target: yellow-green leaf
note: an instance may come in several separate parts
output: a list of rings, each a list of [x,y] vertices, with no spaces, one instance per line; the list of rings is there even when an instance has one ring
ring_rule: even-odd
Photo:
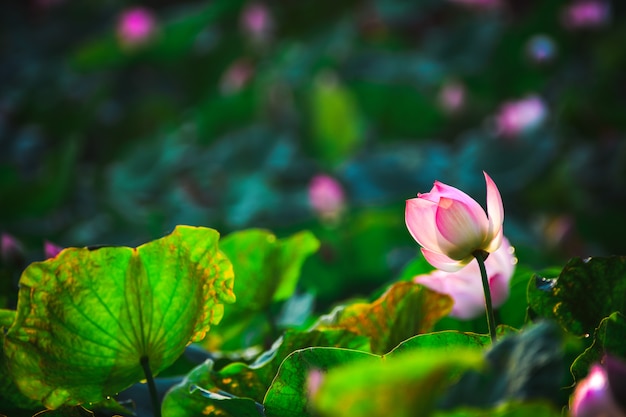
[[[219,235],[214,229],[179,226],[170,235],[137,247],[68,248],[52,259],[31,264],[21,276],[16,319],[7,334],[4,345],[9,370],[21,391],[29,397],[41,401],[49,408],[99,401],[143,379],[142,361],[147,361],[153,373],[157,373],[173,363],[190,341],[200,340],[212,324],[218,323],[223,315],[223,303],[234,302],[232,267],[228,258],[218,250]]]

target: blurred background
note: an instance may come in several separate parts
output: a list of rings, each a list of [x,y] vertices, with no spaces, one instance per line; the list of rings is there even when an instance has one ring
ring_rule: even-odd
[[[44,259],[45,241],[64,247],[103,244],[135,246],[168,233],[179,223],[217,228],[223,235],[245,228],[268,228],[281,237],[308,228],[321,240],[321,249],[305,265],[300,289],[316,294],[321,305],[345,296],[363,294],[394,279],[419,252],[404,225],[404,201],[430,189],[436,179],[461,189],[485,204],[484,169],[501,189],[505,208],[505,234],[516,248],[520,263],[534,267],[563,263],[571,256],[626,254],[626,4],[620,1],[394,0],[203,1],[27,0],[4,2],[0,16],[0,221],[3,269],[18,272],[28,262]]]

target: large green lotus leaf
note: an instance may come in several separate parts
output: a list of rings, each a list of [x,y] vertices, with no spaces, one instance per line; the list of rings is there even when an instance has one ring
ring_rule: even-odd
[[[387,353],[401,342],[413,336],[430,331],[438,320],[446,316],[452,310],[453,302],[449,296],[432,291],[427,288],[411,282],[402,281],[394,283],[384,294],[371,303],[359,303],[339,307],[331,314],[321,318],[315,328],[322,329],[346,329],[358,334],[369,336],[371,345],[371,351],[378,354]]]
[[[348,349],[328,347],[312,347],[295,351],[285,358],[264,399],[265,412],[267,417],[273,417],[310,416],[312,412],[310,408],[310,392],[315,389],[314,376],[322,376],[329,370],[336,367],[356,362],[360,364],[366,364],[372,361],[380,361],[380,356],[361,351]],[[347,380],[343,382],[349,384],[355,382]],[[368,380],[373,379],[370,374]]]
[[[586,376],[592,363],[599,362],[606,353],[616,357],[626,358],[626,345],[624,342],[626,339],[626,318],[621,312],[615,312],[601,321],[599,327],[595,330],[594,339],[592,345],[588,348],[572,363],[571,370],[573,377],[578,381]]]
[[[289,298],[294,292],[299,278],[302,265],[307,258],[319,248],[319,241],[309,232],[301,232],[280,240],[269,231],[258,229],[249,229],[232,233],[220,240],[220,249],[231,259],[236,277],[234,290],[237,295],[237,303],[231,308],[217,331],[210,334],[203,344],[208,350],[235,350],[247,347],[262,340],[270,327],[267,322],[267,310],[272,303]]]
[[[626,297],[622,296],[626,293],[626,256],[583,258],[575,258],[568,262],[557,279],[537,279],[536,283],[530,282],[528,289],[528,299],[531,312],[537,315],[550,318],[554,318],[567,330],[577,335],[591,335],[602,319],[617,311],[626,312]]]
[[[211,324],[218,323],[223,314],[223,303],[234,302],[232,265],[218,249],[219,234],[213,229],[179,226],[170,235],[137,247],[68,248],[52,259],[31,264],[21,277],[16,320],[8,331],[4,345],[10,372],[22,392],[29,397],[41,401],[49,408],[99,401],[144,378],[141,362],[148,363],[153,373],[157,373],[173,363],[190,341],[202,339]]]
[[[202,396],[192,390],[194,386],[206,391],[217,393],[222,393],[226,392],[238,399],[261,403],[282,362],[290,353],[303,348],[315,346],[338,347],[357,349],[366,346],[369,342],[366,337],[356,335],[346,330],[333,330],[304,332],[292,330],[288,330],[274,345],[270,350],[264,353],[250,365],[240,362],[231,363],[218,371],[213,369],[213,363],[208,361],[193,369],[183,381],[172,388],[166,395],[163,402],[163,411],[166,416],[182,416],[199,414],[209,406],[224,411],[223,407],[232,403],[222,398],[212,398],[208,396]]]
[[[431,349],[417,349],[381,356],[369,355],[360,360],[356,357],[347,362],[343,356],[332,363],[333,367],[324,373],[330,367],[323,367],[322,358],[330,353],[328,349],[316,351],[316,349],[298,351],[285,360],[265,400],[267,417],[285,417],[295,415],[312,415],[349,417],[426,416],[433,410],[440,394],[463,371],[479,367],[483,365],[482,351],[475,349],[457,348],[454,353]]]

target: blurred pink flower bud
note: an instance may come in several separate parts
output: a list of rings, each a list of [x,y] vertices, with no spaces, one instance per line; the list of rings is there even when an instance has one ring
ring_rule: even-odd
[[[421,251],[428,262],[435,267],[444,271],[453,272],[459,270],[474,259],[474,253],[481,250],[491,253],[499,248],[502,240],[504,213],[502,201],[498,188],[490,177],[484,172],[487,189],[487,212],[473,199],[458,189],[436,181],[430,192],[406,201],[405,219],[406,225],[411,235],[422,247]]]
[[[60,246],[46,240],[44,243],[44,254],[46,259],[48,259],[56,257],[63,249],[64,248]]]
[[[622,385],[626,376],[626,365],[614,358],[606,356],[604,359],[604,364],[593,364],[587,377],[578,383],[574,392],[570,408],[572,417],[626,417],[626,411],[622,409],[616,400],[616,389],[624,389],[623,385],[615,387],[612,385]],[[625,401],[622,397],[621,401]]]
[[[234,93],[242,89],[252,77],[254,73],[254,68],[251,62],[246,59],[239,59],[228,67],[222,76],[220,83],[220,89],[223,93],[228,94]]]
[[[258,2],[251,2],[246,5],[242,11],[240,22],[243,31],[254,40],[259,41],[266,41],[270,36],[274,26],[272,15],[265,4]]]
[[[564,10],[562,14],[562,21],[565,27],[572,29],[587,28],[596,28],[601,27],[608,23],[610,16],[610,9],[609,5],[606,1],[596,0],[580,0],[574,2],[566,8]]]
[[[467,266],[455,272],[448,272],[436,270],[428,274],[419,275],[414,278],[415,282],[423,285],[435,291],[449,295],[454,301],[454,305],[450,315],[462,319],[471,319],[485,313],[485,301],[479,266],[475,258]],[[492,299],[493,307],[497,308],[508,299],[510,290],[509,285],[514,272],[517,260],[514,254],[514,250],[507,239],[503,237],[502,243],[499,249],[489,255],[485,262]]]
[[[344,208],[345,202],[345,197],[343,189],[340,183],[332,177],[325,175],[317,175],[310,181],[308,192],[309,202],[314,211],[323,219],[332,221],[338,219]]]
[[[543,122],[547,115],[547,108],[543,101],[535,95],[516,101],[505,102],[500,108],[495,118],[496,129],[496,133],[505,137],[515,137],[531,131],[535,129]]]
[[[126,10],[122,12],[118,19],[117,28],[117,35],[121,44],[126,47],[137,47],[147,43],[152,38],[156,31],[156,20],[154,14],[149,9],[141,7],[134,7]]]
[[[312,369],[307,376],[306,382],[307,396],[310,398],[314,397],[318,391],[323,381],[324,377],[324,372],[319,369]]]
[[[455,82],[451,82],[444,85],[441,89],[438,96],[438,101],[441,107],[446,111],[452,113],[459,111],[463,107],[465,99],[465,88],[462,84]]]
[[[20,242],[13,236],[7,233],[2,233],[0,237],[0,253],[2,261],[8,264],[18,264],[22,262],[24,257],[24,253],[23,248]]]

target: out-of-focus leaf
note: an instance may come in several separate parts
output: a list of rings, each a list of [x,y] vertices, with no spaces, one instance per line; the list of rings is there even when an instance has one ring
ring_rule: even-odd
[[[571,367],[571,372],[577,382],[586,376],[590,368],[591,364],[601,361],[602,357],[606,354],[622,358],[626,358],[626,346],[623,341],[626,340],[626,318],[621,312],[615,312],[601,321],[599,326],[595,331],[592,345],[576,358]]]
[[[223,315],[223,303],[234,302],[232,265],[218,249],[219,234],[213,229],[179,226],[170,235],[137,247],[68,248],[52,259],[31,264],[22,275],[16,319],[6,336],[5,349],[10,373],[23,393],[52,409],[62,406],[99,401],[144,378],[142,362],[147,362],[155,374],[172,364],[190,341],[202,339],[211,324],[217,324]]]
[[[401,343],[392,351],[395,354],[407,350],[411,350],[419,348],[430,349],[435,349],[443,351],[448,351],[451,355],[457,348],[483,348],[491,344],[489,335],[484,335],[473,333],[466,333],[455,331],[442,331],[440,332],[428,333],[417,335]]]
[[[230,308],[220,328],[210,334],[203,344],[213,349],[231,350],[247,347],[244,343],[259,342],[257,341],[244,341],[242,336],[253,323],[256,330],[266,325],[266,311],[272,303],[289,298],[295,290],[300,274],[300,270],[305,260],[319,248],[319,241],[309,232],[301,232],[283,239],[278,239],[271,232],[258,229],[250,229],[232,233],[219,241],[220,248],[231,260],[236,278],[233,291],[237,294],[237,303]]]
[[[256,229],[251,229],[232,233],[220,240],[220,248],[231,260],[237,279],[235,290],[238,296],[237,308],[250,312],[259,311],[265,308],[274,301],[279,301],[290,297],[294,292],[302,265],[306,258],[318,249],[319,243],[315,237],[309,232],[301,232],[284,239],[277,239],[275,235],[267,231]]]
[[[367,347],[368,341],[365,337],[356,335],[346,330],[333,330],[304,332],[288,330],[274,345],[271,349],[263,353],[250,365],[240,362],[231,363],[218,371],[213,370],[213,363],[208,361],[200,365],[190,372],[184,381],[172,388],[165,397],[164,406],[169,410],[179,410],[180,415],[190,415],[209,406],[210,402],[189,394],[193,386],[198,386],[205,390],[218,393],[225,393],[241,398],[246,398],[261,403],[282,362],[288,355],[297,350],[313,346],[338,347],[353,349],[363,349]]]
[[[513,276],[510,282],[510,291],[508,299],[497,309],[500,323],[508,325],[518,329],[522,328],[526,321],[526,313],[528,304],[527,299],[527,293],[528,283],[534,273],[528,268],[521,265],[517,265]]]
[[[430,331],[436,322],[450,312],[453,302],[449,296],[432,291],[417,284],[405,281],[395,283],[380,297],[372,303],[360,303],[338,307],[330,315],[322,317],[315,327],[319,329],[346,329],[355,333],[368,336],[370,340],[372,352],[381,354],[389,352],[401,342],[413,336]]]
[[[434,417],[526,417],[530,416],[537,417],[558,417],[562,416],[561,411],[556,409],[554,406],[546,402],[507,402],[492,408],[485,409],[479,408],[469,408],[463,407],[450,411],[439,411],[434,413]]]
[[[339,163],[355,151],[362,139],[361,122],[355,99],[347,89],[343,87],[333,74],[328,73],[318,77],[312,88],[311,103],[311,115],[313,147],[316,154],[324,161],[332,165]]]
[[[562,389],[565,377],[565,365],[563,359],[563,335],[561,330],[556,324],[549,322],[542,322],[517,334],[511,335],[500,340],[486,355],[488,365],[484,371],[471,371],[462,376],[458,383],[447,392],[442,403],[445,409],[450,410],[463,406],[486,408],[490,408],[508,400],[546,400],[559,404],[558,400],[563,394]]]
[[[322,375],[320,388],[312,395],[315,409],[323,416],[366,417],[389,416],[399,417],[410,416],[428,416],[434,409],[438,399],[443,390],[452,383],[457,375],[464,371],[481,367],[484,362],[481,350],[459,348],[452,354],[448,351],[429,349],[418,349],[371,358],[331,369],[326,375]],[[285,412],[274,413],[269,403],[269,395],[274,389],[274,384],[267,395],[267,416],[288,416]],[[283,369],[288,377],[289,357],[284,363],[275,382],[280,380]],[[282,403],[297,401],[284,395]],[[306,398],[303,393],[296,390],[292,396],[299,395]],[[317,363],[305,358],[308,366]],[[293,370],[302,373],[300,369]]]
[[[352,83],[355,94],[359,99],[359,104],[363,105],[363,111],[378,124],[378,127],[392,137],[417,136],[428,136],[438,133],[444,119],[443,113],[436,105],[432,99],[432,94],[425,94],[397,83],[363,82]],[[388,105],[393,102],[393,106]]]
[[[256,402],[249,398],[241,398],[219,394],[219,389],[212,383],[211,379],[216,373],[213,369],[213,363],[210,359],[196,367],[185,377],[183,381],[170,389],[166,394],[162,403],[162,412],[164,416],[173,417],[184,417],[194,415],[219,415],[231,417],[235,417],[245,412],[249,413],[244,415],[256,415],[250,412],[256,409]],[[233,407],[238,414],[229,414]]]
[[[0,309],[0,328],[4,327],[8,328],[14,321],[16,316],[16,312],[17,311],[13,310]]]
[[[614,256],[612,257],[597,257],[584,259],[576,258],[568,262],[557,279],[552,281],[538,279],[536,283],[530,282],[528,289],[528,298],[530,310],[539,316],[556,319],[564,328],[576,335],[590,335],[604,318],[617,311],[626,312],[626,298],[622,295],[626,293],[626,256]]]
[[[312,347],[293,352],[283,362],[265,397],[264,402],[267,417],[310,416],[310,393],[316,389],[310,375],[322,376],[329,369],[354,362],[361,364],[369,363],[371,361],[379,361],[380,357],[366,352],[348,349],[321,347]],[[371,375],[367,380],[372,380]]]

